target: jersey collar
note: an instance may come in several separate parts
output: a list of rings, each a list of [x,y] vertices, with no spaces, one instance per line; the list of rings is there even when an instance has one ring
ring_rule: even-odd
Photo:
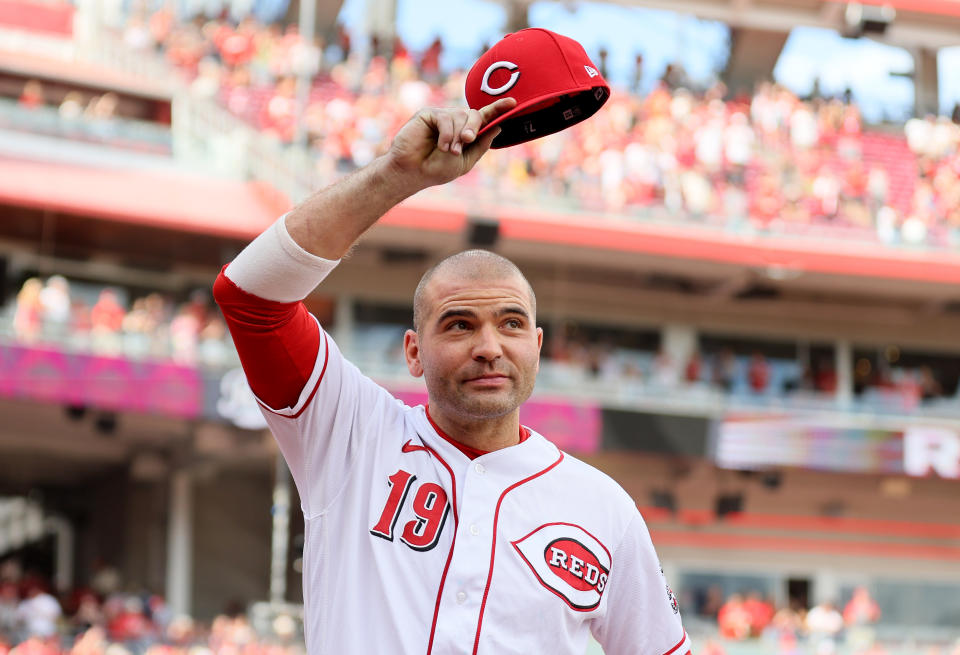
[[[482,450],[469,446],[458,441],[446,434],[433,420],[429,412],[428,404],[425,408],[425,415],[430,425],[440,437],[448,442],[471,460],[490,453],[492,451]],[[522,425],[519,426],[519,443],[523,443],[530,435],[529,429]]]

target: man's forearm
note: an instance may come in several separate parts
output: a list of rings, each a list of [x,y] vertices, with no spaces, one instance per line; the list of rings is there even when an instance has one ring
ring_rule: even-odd
[[[413,116],[396,134],[388,152],[373,162],[307,199],[287,215],[285,221],[286,230],[295,243],[309,253],[328,260],[339,260],[362,234],[395,205],[424,188],[449,182],[469,171],[490,147],[500,128],[496,127],[477,138],[482,126],[515,106],[515,99],[503,98],[480,109],[424,109]]]
[[[314,194],[295,208],[287,215],[285,224],[290,235],[303,249],[317,256],[332,260],[340,259],[360,236],[395,205],[421,189],[414,183],[393,171],[386,155],[347,176],[333,185]]]

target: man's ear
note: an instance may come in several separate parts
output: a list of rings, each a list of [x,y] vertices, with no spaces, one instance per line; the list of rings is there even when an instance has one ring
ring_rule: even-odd
[[[543,327],[536,327],[537,334],[538,348],[538,352],[542,350],[543,338]]]
[[[413,329],[407,329],[404,335],[404,353],[409,373],[415,377],[421,377],[423,374],[423,366],[420,359],[420,353],[418,335]]]

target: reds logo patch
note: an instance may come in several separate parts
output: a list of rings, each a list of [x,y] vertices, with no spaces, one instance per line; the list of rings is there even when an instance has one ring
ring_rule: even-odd
[[[490,65],[486,70],[481,81],[481,90],[489,95],[501,95],[511,89],[518,81],[520,74],[518,65],[512,62],[506,61],[499,61]],[[495,88],[490,86],[490,80],[492,75],[497,71],[503,69],[511,72],[508,79],[500,86]]]
[[[599,604],[608,581],[611,562],[611,557],[607,548],[583,528],[570,523],[550,523],[542,526],[525,536],[511,543],[542,585],[566,602],[573,610],[588,611],[595,609]]]

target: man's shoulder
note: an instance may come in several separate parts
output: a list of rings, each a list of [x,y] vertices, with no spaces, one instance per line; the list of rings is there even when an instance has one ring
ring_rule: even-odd
[[[626,490],[613,478],[601,470],[569,453],[563,451],[564,456],[561,466],[561,472],[566,476],[570,477],[572,483],[576,482],[576,492],[603,499],[608,503],[612,503],[618,509],[634,514],[637,510],[635,502]]]

